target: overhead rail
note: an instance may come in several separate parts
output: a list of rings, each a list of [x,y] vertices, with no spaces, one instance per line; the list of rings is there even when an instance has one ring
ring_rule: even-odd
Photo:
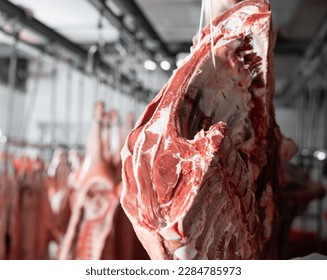
[[[25,41],[25,42],[20,38],[17,39],[32,47],[44,52],[49,55],[54,56],[58,55],[57,49],[52,46],[59,47],[69,53],[65,58],[64,54],[63,57],[70,61],[74,62],[74,67],[85,73],[85,67],[88,61],[89,51],[80,46],[33,17],[31,14],[24,9],[15,5],[7,0],[0,0],[0,11],[9,19],[15,22],[15,24],[24,28],[31,30],[43,39],[45,39],[50,47],[35,45]],[[99,55],[94,58],[95,59],[94,63],[103,76],[107,76],[109,78],[114,75],[114,66],[104,61],[102,57]],[[122,84],[129,85],[134,85],[136,81],[125,74],[122,73],[121,78]],[[1,30],[8,35],[16,36],[5,30]],[[148,92],[150,91],[142,87],[142,91],[149,93]],[[143,95],[147,96],[148,94]]]
[[[166,60],[170,62],[170,64],[175,64],[175,59],[174,54],[170,52],[165,43],[164,43],[148,21],[142,12],[139,8],[134,2],[129,0],[125,1],[118,1],[122,3],[116,4],[120,7],[124,6],[128,10],[124,10],[122,15],[117,15],[106,3],[106,1],[100,0],[88,0],[98,11],[101,15],[105,17],[111,24],[119,30],[121,37],[125,40],[130,44],[134,44],[139,50],[139,51],[144,53],[147,57],[155,62],[159,62],[158,58]],[[140,30],[143,30],[146,35],[153,41],[159,42],[159,47],[155,50],[149,47],[146,41],[146,38],[137,36]],[[124,16],[128,15],[133,15],[136,19],[135,21],[137,25],[135,31],[130,29],[124,22]],[[171,74],[171,71],[164,72],[169,75]]]
[[[138,30],[142,30],[143,33],[150,39],[158,43],[158,47],[159,51],[163,57],[170,58],[176,56],[169,49],[167,45],[162,39],[157,32],[153,27],[147,18],[138,5],[135,1],[136,0],[114,0],[114,1],[117,5],[124,13],[133,15],[135,18],[136,29]]]

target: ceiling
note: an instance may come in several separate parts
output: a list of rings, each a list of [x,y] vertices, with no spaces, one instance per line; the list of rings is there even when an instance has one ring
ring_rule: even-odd
[[[98,25],[100,16],[97,10],[90,4],[88,0],[58,0],[54,1],[48,0],[10,0],[15,4],[20,5],[30,10],[37,19],[58,31],[74,41],[80,43],[86,43],[97,42],[99,35]],[[134,0],[137,5],[143,13],[163,41],[167,44],[190,44],[194,35],[197,31],[199,24],[201,5],[201,0]],[[283,33],[284,36],[295,38],[311,38],[316,27],[323,16],[327,11],[327,0],[270,0],[275,28]],[[103,20],[103,27],[102,34],[107,43],[116,41],[119,36],[119,32],[107,20]],[[107,4],[114,2],[119,3],[120,0],[106,0]]]
[[[76,43],[83,45],[88,45],[96,43],[100,36],[109,44],[116,42],[120,36],[120,32],[107,20],[102,18],[103,27],[100,32],[98,26],[101,16],[89,0],[11,0],[15,4],[20,5],[30,10],[37,19]],[[117,9],[118,16],[129,12],[122,10],[122,3],[129,1],[135,3],[160,39],[173,54],[189,50],[193,37],[198,30],[201,6],[202,0],[105,0],[106,4]],[[273,20],[275,28],[278,32],[280,38],[291,40],[296,49],[298,42],[309,42],[322,18],[327,12],[327,0],[270,0],[272,8]],[[275,70],[277,85],[277,89],[283,85],[295,66],[299,61],[301,52],[295,52],[291,49],[283,53],[276,53],[275,60]],[[40,40],[31,34],[24,34],[32,41]],[[138,29],[137,23],[139,19],[134,15],[135,28]],[[286,41],[278,40],[276,45],[281,44]]]
[[[100,18],[98,11],[86,0],[57,0],[53,1],[49,0],[11,0],[10,2],[23,7],[31,11],[34,17],[43,23],[54,29],[63,35],[75,42],[83,44],[86,43],[92,43],[97,41],[99,37],[99,30],[98,25]],[[103,26],[102,35],[107,42],[111,42],[116,41],[119,36],[119,33],[108,21],[102,20]]]

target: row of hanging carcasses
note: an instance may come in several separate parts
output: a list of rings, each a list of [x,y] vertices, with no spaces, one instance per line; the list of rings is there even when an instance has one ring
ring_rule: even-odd
[[[128,219],[120,206],[121,178],[121,169],[120,150],[127,134],[132,129],[134,122],[134,117],[131,113],[127,116],[124,125],[120,124],[118,113],[113,110],[106,112],[104,102],[98,102],[95,107],[95,112],[90,134],[90,138],[84,155],[76,150],[69,151],[61,149],[55,150],[51,162],[45,162],[39,157],[32,159],[26,156],[15,156],[6,152],[1,153],[0,196],[0,259],[146,259],[149,258],[138,240]]]

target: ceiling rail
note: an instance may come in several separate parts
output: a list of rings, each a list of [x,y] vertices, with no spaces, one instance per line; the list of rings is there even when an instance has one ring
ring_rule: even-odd
[[[136,5],[133,1],[122,1],[119,5],[130,3],[124,6],[129,10],[122,11],[123,15],[122,16],[116,15],[106,3],[105,1],[101,0],[88,0],[99,12],[103,16],[119,31],[122,38],[128,41],[129,44],[133,44],[137,46],[140,52],[144,53],[148,58],[156,62],[160,62],[157,58],[158,54],[163,59],[168,60],[171,64],[175,64],[175,59],[174,55],[170,52],[165,44],[158,35],[147,20],[144,15],[141,11]],[[124,20],[124,15],[134,14],[135,18],[139,20],[140,22],[136,29],[143,29],[150,39],[159,42],[159,46],[158,50],[154,50],[149,47],[146,43],[145,38],[137,36],[137,32],[131,30],[125,25]],[[172,71],[162,71],[168,75],[170,75]]]
[[[134,16],[135,17],[136,29],[140,30],[148,36],[150,40],[152,40],[158,43],[160,52],[163,57],[166,58],[170,58],[176,56],[170,50],[167,45],[162,39],[149,21],[148,19],[135,1],[136,0],[114,0],[114,1],[119,8],[126,14],[130,14]]]
[[[6,17],[12,20],[23,28],[26,28],[34,32],[47,41],[49,46],[60,46],[66,51],[68,51],[72,61],[77,62],[76,68],[85,73],[85,68],[87,64],[89,52],[85,49],[54,30],[36,19],[28,12],[24,9],[15,5],[7,0],[0,0],[0,10]],[[109,76],[114,74],[114,67],[102,59],[101,55],[95,57],[95,65],[102,75]],[[133,85],[136,83],[135,79],[128,76],[122,73],[121,78],[121,82],[126,85]],[[39,46],[34,47],[45,52],[49,55],[53,57],[57,55],[53,49]],[[149,90],[144,88],[139,88],[139,91],[143,91],[147,93],[145,96],[149,95]],[[146,97],[141,100],[147,101]],[[26,42],[25,43],[32,46],[30,43]],[[18,39],[22,41],[21,38]]]

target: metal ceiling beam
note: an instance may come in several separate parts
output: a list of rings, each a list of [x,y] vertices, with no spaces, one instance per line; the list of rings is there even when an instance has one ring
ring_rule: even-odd
[[[41,22],[36,19],[28,13],[22,8],[17,6],[6,0],[0,0],[0,10],[4,13],[6,17],[10,18],[22,27],[32,30],[32,31],[48,41],[50,46],[57,45],[61,47],[72,55],[77,57],[79,65],[75,66],[81,71],[85,71],[85,65],[87,64],[88,50],[74,43],[54,30],[50,28]],[[113,73],[114,70],[112,66],[106,62],[99,56],[95,58],[95,63],[99,70],[105,74]],[[135,81],[131,79],[126,75],[122,73],[121,80],[122,78],[122,83],[131,85],[135,83]],[[34,47],[43,51],[52,56],[57,55],[43,46],[36,46]],[[24,41],[28,45],[32,45],[29,43]],[[14,36],[14,34],[6,34]],[[145,88],[144,91],[148,91]]]
[[[99,12],[101,14],[113,25],[115,26],[120,33],[121,37],[126,40],[132,45],[136,45],[139,49],[141,51],[148,56],[150,60],[156,61],[156,55],[159,53],[165,58],[172,63],[174,63],[174,59],[172,54],[168,50],[166,47],[161,46],[158,51],[154,51],[147,46],[146,41],[142,38],[137,38],[137,33],[130,30],[124,23],[124,16],[118,16],[106,5],[105,1],[101,0],[88,0]],[[169,75],[173,72],[169,71],[162,71],[167,75]]]
[[[117,6],[122,10],[123,14],[131,14],[135,17],[137,30],[142,30],[150,39],[155,41],[158,42],[159,48],[164,58],[170,58],[175,56],[175,54],[171,52],[167,45],[161,38],[147,18],[141,9],[135,1],[136,0],[114,0]]]
[[[0,0],[0,10],[10,17],[16,20],[24,26],[34,31],[51,42],[55,42],[61,45],[67,49],[82,57],[85,56],[86,51],[80,47],[58,33],[52,29],[42,23],[27,13],[24,9],[17,6],[6,0]]]

